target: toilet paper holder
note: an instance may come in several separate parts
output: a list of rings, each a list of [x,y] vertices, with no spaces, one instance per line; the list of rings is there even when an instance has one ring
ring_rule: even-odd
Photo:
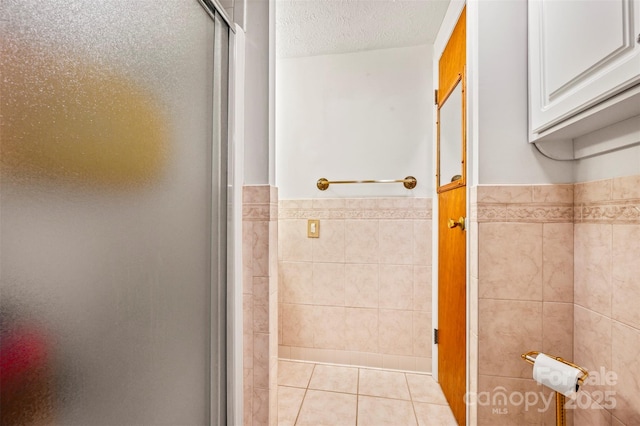
[[[564,360],[563,358],[554,356],[548,354],[544,354],[551,358],[568,365],[581,371],[583,376],[578,379],[578,384],[583,385],[585,380],[588,376],[588,371],[584,368],[568,361]],[[541,353],[537,351],[530,351],[520,356],[525,360],[525,361],[532,365],[535,363],[535,357]]]
[[[566,426],[566,419],[564,407],[566,397],[562,393],[556,392],[556,426]],[[554,359],[559,362],[563,363],[579,370],[583,374],[578,380],[578,385],[582,386],[588,375],[588,371],[584,368],[563,359],[563,358],[545,354],[547,356]],[[534,366],[536,358],[541,352],[536,351],[530,351],[521,355],[521,358],[530,364]]]

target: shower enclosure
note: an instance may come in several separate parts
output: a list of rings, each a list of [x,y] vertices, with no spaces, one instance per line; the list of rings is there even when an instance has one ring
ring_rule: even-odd
[[[85,0],[5,0],[0,3],[0,327],[0,424],[226,424],[226,353],[227,154],[229,26],[213,8],[205,7],[196,1],[111,0],[100,2]]]

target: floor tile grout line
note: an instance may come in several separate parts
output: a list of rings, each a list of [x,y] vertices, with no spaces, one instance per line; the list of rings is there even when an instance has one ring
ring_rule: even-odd
[[[317,364],[313,364],[313,366],[311,370],[311,374],[309,376],[309,380],[308,378],[306,387],[308,390],[311,383],[311,381],[315,372],[315,371]]]
[[[405,380],[408,388],[411,404],[412,409],[414,414],[415,422],[416,420],[416,425],[419,425],[419,422],[414,401],[412,391],[411,393],[411,388],[407,374],[405,372]]]
[[[301,412],[302,407],[307,393],[307,389],[305,389],[304,392],[303,398],[302,398],[299,406],[297,412],[296,417],[294,421],[294,426],[297,425]]]
[[[308,380],[307,382],[307,386],[305,387],[305,391],[302,399],[299,406],[295,421],[294,422],[294,426],[297,425],[302,409],[303,404],[309,389],[308,387],[311,381],[311,377],[312,377],[315,370],[315,368],[316,364],[313,364],[312,370]]]
[[[359,387],[360,381],[360,368],[358,368],[357,371],[356,395],[356,415],[355,422],[356,426],[358,425],[359,404],[360,396],[360,385]]]
[[[341,391],[331,390],[324,389],[308,388],[309,391],[319,392],[323,392],[339,394],[350,395],[358,395],[357,393]]]
[[[281,387],[295,389],[301,389],[306,390],[306,387],[297,386],[285,384],[278,384],[278,387]]]
[[[363,393],[356,394],[343,392],[327,391],[323,391],[321,390],[309,389],[312,390],[323,392],[337,393],[341,394],[350,395],[355,395],[359,397],[375,398],[379,399],[383,399],[397,401],[403,401],[412,402],[412,400],[410,399],[395,398],[376,395],[362,394]],[[428,403],[427,401],[427,404],[440,405],[444,405],[442,404]]]
[[[414,400],[413,398],[413,394],[411,390],[411,388],[407,374],[405,372],[405,379],[409,393],[409,397],[413,405]]]

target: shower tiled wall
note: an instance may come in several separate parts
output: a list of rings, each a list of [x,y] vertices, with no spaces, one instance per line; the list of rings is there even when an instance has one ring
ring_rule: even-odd
[[[480,425],[517,424],[555,424],[554,404],[543,414],[538,409],[544,406],[541,396],[549,397],[551,391],[545,391],[531,379],[531,366],[521,359],[521,354],[530,350],[542,351],[569,359],[573,357],[573,185],[543,185],[539,186],[479,186],[471,189],[470,264],[471,301],[470,336],[470,392],[477,392],[479,403],[470,407],[469,416]],[[528,393],[538,395],[538,401],[530,407],[518,398]],[[505,405],[501,405],[500,395],[505,395],[508,399]]]
[[[274,187],[266,186],[244,186],[243,191],[243,331],[243,349],[244,425],[275,425],[277,421],[277,326],[278,322],[277,243],[277,189]]]
[[[280,295],[279,356],[284,358],[422,371],[431,371],[431,200],[422,198],[372,198],[368,199],[337,199],[281,200],[279,210],[279,289]],[[307,219],[320,219],[320,238],[307,238]]]
[[[578,400],[579,407],[575,413],[575,424],[621,425],[640,425],[640,368],[637,363],[640,346],[640,175],[629,177],[575,184],[575,275],[574,356],[575,362],[593,371],[594,383],[583,387],[584,391]]]

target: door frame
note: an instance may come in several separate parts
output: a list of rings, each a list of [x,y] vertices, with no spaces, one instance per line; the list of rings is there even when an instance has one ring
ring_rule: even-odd
[[[217,424],[222,412],[228,424],[239,424],[243,422],[244,411],[243,378],[243,333],[242,232],[242,190],[244,179],[244,86],[245,64],[245,34],[242,28],[231,20],[224,8],[218,0],[197,0],[213,21],[220,18],[229,28],[228,52],[227,117],[226,129],[227,151],[226,163],[227,191],[227,210],[226,245],[217,249],[225,252],[226,262],[226,300],[222,301],[218,300],[218,306],[225,309],[224,316],[225,320],[224,329],[226,333],[222,340],[218,339],[221,328],[216,328],[216,318],[211,317],[211,349],[223,348],[225,353],[221,355],[225,365],[217,365],[212,355],[210,362],[210,386],[212,393],[217,389],[225,388],[224,395],[216,400],[211,399],[210,424]],[[215,278],[212,275],[212,303],[214,302],[213,293],[213,282]],[[219,226],[216,222],[211,226]]]
[[[243,372],[243,265],[242,197],[244,174],[244,86],[245,64],[245,33],[239,25],[233,24],[234,31],[230,32],[229,89],[229,156],[228,175],[230,212],[227,248],[228,253],[227,314],[227,412],[228,424],[242,424],[244,415]]]

